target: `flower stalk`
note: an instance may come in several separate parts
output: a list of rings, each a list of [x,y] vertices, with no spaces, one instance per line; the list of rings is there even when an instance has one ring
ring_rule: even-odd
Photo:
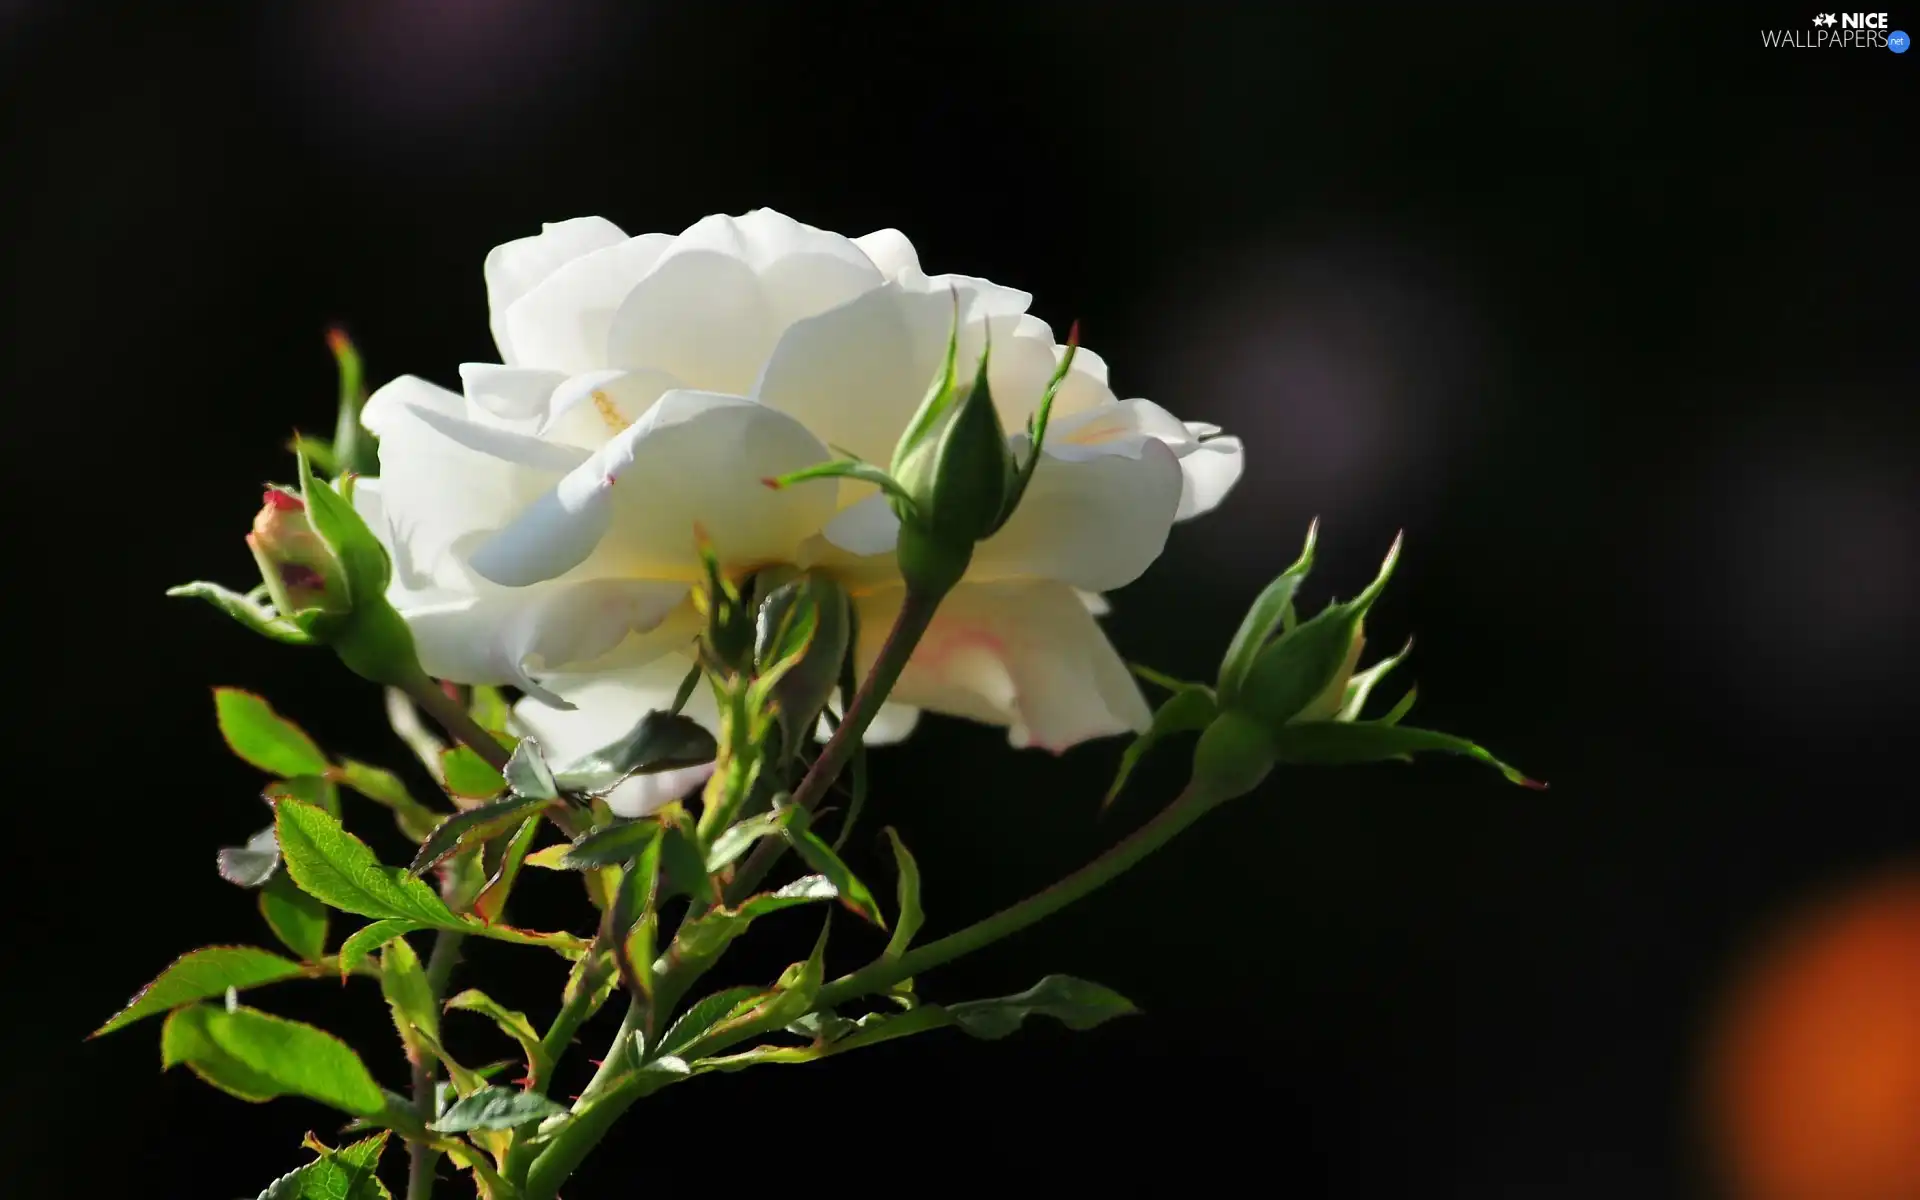
[[[893,624],[885,638],[875,660],[835,731],[792,794],[791,803],[809,813],[820,803],[847,764],[906,665],[937,611],[941,596],[909,589]],[[762,841],[741,866],[726,890],[727,903],[734,904],[751,894],[782,854],[786,844],[777,838]]]
[[[463,935],[449,931],[442,931],[436,935],[425,969],[425,976],[431,1000],[436,1009],[444,997],[454,968],[457,964]],[[434,1172],[442,1153],[424,1141],[408,1141],[409,1165],[406,1200],[430,1200],[435,1186]],[[435,1109],[437,1085],[436,1059],[424,1049],[411,1065],[411,1089],[413,1106],[423,1125],[431,1124],[437,1116]]]

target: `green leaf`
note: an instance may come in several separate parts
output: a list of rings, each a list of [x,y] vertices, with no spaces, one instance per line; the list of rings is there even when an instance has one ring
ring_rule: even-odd
[[[488,1087],[455,1103],[428,1128],[440,1133],[463,1133],[479,1130],[509,1130],[532,1122],[567,1114],[567,1109],[538,1093],[500,1087]]]
[[[1276,728],[1301,715],[1336,686],[1351,659],[1362,614],[1355,604],[1333,604],[1284,634],[1261,651],[1237,699],[1229,706],[1258,718],[1265,728]]]
[[[850,782],[850,802],[831,846],[837,852],[841,849],[857,825],[866,805],[870,788],[867,751],[863,741],[856,741],[849,758],[848,771]]]
[[[377,1177],[377,1167],[390,1133],[382,1129],[376,1136],[334,1151],[324,1149],[309,1136],[308,1145],[321,1153],[318,1159],[278,1179],[259,1195],[258,1200],[391,1200],[391,1195]]]
[[[341,814],[338,790],[329,777],[310,775],[272,781],[263,791],[262,796],[270,805],[278,799],[289,798],[318,807],[338,820]]]
[[[444,820],[421,845],[408,870],[415,876],[423,874],[459,851],[480,844],[509,829],[554,802],[548,799],[513,796],[506,799],[458,813]]]
[[[499,866],[473,901],[471,912],[481,920],[490,923],[500,920],[504,913],[505,906],[534,839],[539,832],[540,824],[538,815],[526,817],[521,826],[507,842]]]
[[[713,760],[718,750],[713,735],[691,718],[659,711],[648,712],[630,733],[620,739],[555,770],[555,782],[562,792],[592,795],[603,794],[631,775],[699,765]]]
[[[762,479],[762,484],[777,490],[805,482],[828,479],[849,479],[874,485],[891,498],[911,507],[914,500],[891,475],[879,466],[854,458],[846,458],[821,463],[776,477]]]
[[[665,826],[661,855],[664,888],[663,899],[683,895],[702,903],[719,901],[720,891],[716,880],[708,873],[692,820],[682,807],[676,804],[662,810],[659,816]]]
[[[297,645],[311,645],[314,639],[290,621],[279,616],[268,606],[217,584],[205,581],[194,581],[167,589],[166,596],[204,600],[252,631],[286,644]]]
[[[1069,373],[1078,348],[1079,326],[1077,320],[1071,327],[1064,355],[1058,363],[1027,423],[1026,436],[1028,447],[1024,461],[1017,463],[998,527],[1003,526],[1020,504],[1040,461],[1050,420],[1051,408],[1061,387]]]
[[[426,926],[459,927],[461,923],[429,886],[407,872],[380,864],[370,848],[342,828],[338,821],[315,807],[284,799],[275,803],[277,835],[288,871],[302,889],[336,909],[372,918],[404,918]]]
[[[1384,715],[1372,724],[1384,726],[1398,725],[1413,706],[1417,697],[1417,687],[1410,687],[1400,700]]]
[[[600,829],[589,831],[573,842],[554,862],[555,868],[566,870],[585,870],[620,865],[634,860],[662,836],[663,827],[660,821],[650,816],[633,820],[618,820]]]
[[[340,783],[364,797],[393,811],[398,825],[404,834],[416,842],[423,841],[446,815],[419,802],[396,774],[386,769],[350,759],[341,759],[332,776]]]
[[[1102,802],[1103,809],[1116,799],[1140,761],[1159,742],[1177,733],[1202,730],[1216,718],[1218,708],[1212,690],[1199,685],[1181,685],[1155,712],[1148,730],[1135,738],[1125,751],[1114,780]]]
[[[300,455],[298,462],[301,495],[313,527],[339,559],[345,570],[348,595],[356,610],[369,609],[383,598],[390,579],[391,567],[387,553],[364,519],[348,499],[332,486],[315,478],[305,457]]]
[[[824,978],[824,955],[831,927],[830,913],[808,959],[791,965],[782,973],[772,990],[754,1007],[738,1014],[719,1027],[734,1033],[752,1032],[759,1033],[784,1028],[812,1009]]]
[[[834,691],[845,660],[852,627],[849,602],[843,588],[823,576],[803,576],[772,589],[756,608],[755,680],[748,704],[767,697],[784,732],[784,754],[793,755],[816,728],[822,711]]]
[[[168,1019],[162,1033],[163,1067],[185,1064],[205,1081],[246,1101],[261,1102],[285,1095],[301,1095],[361,1117],[376,1117],[386,1108],[383,1093],[355,1053],[334,1036],[311,1026],[239,1006],[227,1008],[202,1004],[176,1010]]]
[[[758,1002],[766,993],[764,989],[752,987],[736,987],[706,996],[689,1007],[673,1024],[662,1037],[657,1052],[660,1056],[678,1055],[712,1029]]]
[[[342,943],[339,958],[342,975],[348,974],[364,965],[370,956],[396,937],[432,927],[432,923],[401,919],[376,920],[352,934]]]
[[[817,835],[812,833],[806,812],[796,807],[782,809],[786,837],[804,862],[813,870],[827,877],[833,884],[842,903],[852,912],[882,929],[887,928],[885,918],[871,893],[837,854]]]
[[[391,729],[413,754],[437,785],[445,787],[443,756],[446,750],[446,744],[428,728],[414,702],[403,690],[390,686],[383,688],[384,709]]]
[[[477,684],[471,689],[470,706],[470,716],[481,728],[498,736],[504,734],[507,728],[511,707],[498,687]]]
[[[329,927],[329,920],[325,905],[302,891],[283,872],[269,880],[261,890],[258,903],[262,916],[274,934],[283,944],[309,962],[316,961],[324,956]]]
[[[598,936],[600,944],[612,947],[615,961],[623,982],[634,996],[651,998],[653,989],[654,935],[657,928],[657,894],[660,877],[660,839],[656,837],[646,841],[639,855],[623,874],[613,902],[604,912]]]
[[[341,472],[338,457],[331,441],[307,435],[297,434],[285,445],[287,450],[298,455],[304,455],[319,471],[330,476],[338,476]]]
[[[217,853],[217,867],[222,878],[238,886],[251,889],[262,887],[276,874],[280,858],[273,830],[271,826],[251,836],[244,847],[223,847]]]
[[[1112,1018],[1134,1014],[1139,1010],[1124,997],[1102,985],[1064,975],[1048,975],[1023,993],[1011,996],[944,1006],[956,1025],[975,1037],[992,1040],[1012,1034],[1029,1016],[1048,1016],[1077,1031],[1090,1029]]]
[[[1128,669],[1141,679],[1171,693],[1176,693],[1193,688],[1204,688],[1206,685],[1191,681],[1182,680],[1143,664],[1135,663],[1128,663]]]
[[[530,739],[524,739],[516,745],[502,774],[507,787],[517,796],[530,799],[553,800],[559,798],[559,790],[553,773],[546,762],[538,743]]]
[[[677,716],[682,713],[702,675],[702,667],[696,662],[683,677],[677,689],[669,713]]]
[[[772,892],[756,894],[732,909],[717,907],[684,922],[676,936],[674,951],[677,958],[698,961],[712,961],[759,917],[790,907],[837,898],[839,894],[834,884],[824,875],[809,875],[793,881]]]
[[[1304,547],[1298,559],[1264,589],[1246,615],[1231,641],[1222,663],[1219,679],[1219,697],[1224,704],[1232,704],[1245,684],[1261,651],[1281,627],[1298,588],[1312,570],[1317,540],[1318,522],[1316,517],[1309,527]]]
[[[883,956],[890,959],[896,959],[904,954],[924,922],[920,893],[920,876],[916,861],[894,828],[885,828],[895,859],[898,875],[897,893],[899,917]]]
[[[476,1012],[491,1019],[500,1030],[520,1044],[528,1065],[527,1086],[540,1091],[550,1076],[552,1065],[541,1043],[541,1037],[524,1013],[505,1008],[482,991],[469,988],[447,1001],[446,1009]]]
[[[306,966],[265,950],[244,946],[214,946],[196,950],[178,958],[133,997],[126,1006],[91,1035],[97,1038],[144,1018],[202,1000],[224,996],[229,989],[243,990],[298,977],[312,977]]]
[[[360,414],[368,398],[361,359],[356,348],[340,329],[329,330],[328,342],[336,360],[339,378],[338,409],[332,448],[336,456],[335,474],[375,475],[379,472],[378,439],[361,424]]]
[[[431,1043],[439,1042],[438,1011],[432,989],[419,958],[404,936],[392,938],[381,950],[380,986],[402,1039],[412,1053],[418,1054],[425,1044],[416,1032],[425,1034]]]
[[[717,873],[741,857],[755,842],[764,837],[781,832],[785,819],[780,812],[769,812],[737,822],[719,834],[714,840],[705,860],[706,873]]]
[[[323,775],[329,768],[328,761],[320,749],[300,727],[282,717],[260,696],[238,688],[222,687],[215,689],[216,717],[221,732],[236,756],[262,771],[284,777]]]
[[[1340,711],[1336,719],[1349,722],[1359,719],[1366,703],[1377,683],[1406,658],[1411,653],[1412,643],[1411,638],[1399,653],[1381,661],[1365,671],[1355,673],[1348,682]]]
[[[957,395],[957,367],[958,335],[960,320],[958,290],[951,291],[953,302],[953,311],[947,348],[943,360],[922,400],[896,445],[891,462],[892,469],[897,472],[907,458],[923,447],[953,404]]]
[[[488,764],[471,747],[460,745],[442,751],[440,758],[442,779],[447,790],[454,795],[471,799],[491,799],[506,790],[507,784],[502,774]]]
[[[1508,781],[1541,791],[1546,785],[1530,778],[1469,740],[1440,732],[1397,725],[1329,721],[1285,726],[1275,735],[1274,750],[1283,761],[1302,764],[1331,765],[1351,765],[1405,758],[1417,752],[1432,751],[1471,757],[1498,770]]]

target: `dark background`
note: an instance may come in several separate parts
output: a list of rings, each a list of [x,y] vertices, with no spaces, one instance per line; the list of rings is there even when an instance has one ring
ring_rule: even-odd
[[[372,693],[320,656],[272,647],[161,590],[189,577],[251,582],[242,536],[291,426],[331,427],[330,321],[354,332],[376,382],[407,371],[457,386],[457,363],[492,358],[479,265],[488,247],[568,216],[599,213],[638,233],[765,205],[848,235],[896,225],[928,266],[1025,287],[1056,330],[1077,316],[1119,388],[1246,437],[1249,475],[1221,512],[1177,531],[1163,563],[1116,598],[1108,629],[1127,655],[1189,677],[1208,674],[1246,602],[1323,517],[1315,599],[1358,589],[1400,526],[1409,550],[1371,629],[1382,651],[1418,631],[1419,723],[1472,735],[1554,785],[1537,795],[1461,762],[1279,775],[1084,906],[921,982],[936,998],[1002,994],[1058,970],[1106,981],[1147,1013],[1082,1036],[1039,1025],[1001,1044],[932,1037],[831,1063],[704,1080],[639,1109],[567,1192],[578,1199],[657,1187],[967,1186],[1034,1194],[1061,1176],[1124,1192],[1164,1177],[1307,1197],[1666,1197],[1707,1187],[1690,1105],[1701,1044],[1728,976],[1779,916],[1920,849],[1910,758],[1917,546],[1913,116],[1920,54],[1760,49],[1761,27],[1804,28],[1803,10],[1097,3],[851,5],[497,0],[201,6],[12,0],[0,5],[8,518],[14,707],[6,985],[8,1194],[251,1196],[336,1118],[300,1100],[252,1108],[157,1066],[156,1023],[81,1042],[139,984],[190,947],[268,936],[211,856],[262,825],[257,776],[221,749],[208,686],[257,687],[335,750],[400,763]],[[1156,757],[1113,817],[1095,820],[1117,742],[1052,758],[1006,751],[998,732],[938,720],[878,762],[874,823],[897,823],[924,864],[933,934],[980,916],[1085,861],[1179,785],[1185,748]],[[373,988],[263,991],[260,1003],[348,1034],[389,1087],[405,1080]],[[546,1020],[560,976],[482,946],[490,988]],[[753,969],[803,954],[811,930],[798,920]],[[576,898],[553,889],[527,902],[565,921]],[[884,883],[883,851],[862,837],[855,862]]]

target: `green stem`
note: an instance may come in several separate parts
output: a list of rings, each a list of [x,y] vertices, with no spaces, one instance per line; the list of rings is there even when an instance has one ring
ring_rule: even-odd
[[[910,590],[867,675],[859,687],[845,716],[790,798],[792,803],[809,812],[819,804],[850,758],[893,687],[931,621],[942,597]],[[726,903],[733,906],[751,894],[785,850],[784,839],[764,838],[739,869],[726,891]]]
[[[423,674],[418,680],[401,689],[421,708],[429,713],[445,730],[471,749],[494,770],[504,773],[511,754],[496,736],[477,723],[462,704],[446,695],[434,681]],[[543,811],[543,815],[570,838],[578,837],[586,828],[578,812],[556,804]]]
[[[541,1047],[549,1066],[548,1078],[542,1079],[537,1090],[543,1093],[550,1089],[555,1068],[570,1046],[580,1026],[598,1011],[599,1005],[594,1003],[602,981],[586,975],[582,980],[582,985],[568,998],[541,1040]],[[602,954],[597,940],[587,953],[592,957]],[[611,973],[614,968],[609,961],[603,969]]]
[[[1161,813],[1091,863],[1032,896],[948,936],[913,949],[896,959],[883,959],[822,987],[814,1008],[821,1011],[860,996],[882,992],[915,975],[975,951],[1019,931],[1085,897],[1132,868],[1222,802],[1192,783]],[[721,1047],[690,1047],[687,1054],[705,1056]]]
[[[525,1200],[549,1200],[628,1107],[672,1078],[663,1074],[637,1071],[623,1058],[632,1032],[646,1028],[651,1008],[642,997],[634,997],[622,1025],[597,1074],[574,1106],[574,1118],[562,1128],[530,1167]],[[849,759],[899,676],[936,611],[940,596],[909,592],[869,672],[856,693],[841,723],[792,795],[792,802],[808,810],[817,806]],[[726,892],[726,903],[734,904],[751,892],[779,858],[784,843],[772,838],[764,839],[741,867]],[[656,1003],[671,1006],[710,961],[682,960],[655,982]]]
[[[459,957],[459,948],[464,936],[448,930],[437,934],[425,968],[425,978],[433,1003],[437,1009]],[[435,1183],[434,1174],[441,1153],[418,1140],[409,1143],[409,1170],[406,1200],[430,1200]],[[422,1050],[412,1065],[412,1102],[422,1124],[429,1124],[435,1119],[436,1063],[431,1055]]]
[[[434,681],[422,674],[417,681],[408,683],[404,689],[417,705],[427,712],[451,734],[474,751],[480,758],[497,771],[504,771],[511,752],[492,734],[479,725],[459,702],[446,695]]]
[[[572,1120],[563,1125],[532,1165],[522,1193],[522,1200],[555,1200],[559,1188],[625,1112],[641,1098],[679,1078],[665,1072],[632,1070],[612,1083],[591,1102],[577,1105]]]
[[[1217,806],[1222,800],[1191,784],[1160,814],[1091,863],[1035,895],[955,933],[911,951],[897,959],[885,959],[825,986],[816,998],[816,1012],[864,995],[885,991],[904,979],[972,952],[1019,931],[1095,891],[1134,866]],[[674,1078],[666,1074],[634,1071],[622,1076],[604,1066],[576,1108],[575,1119],[560,1130],[532,1167],[524,1200],[552,1200],[558,1189],[630,1106]],[[723,1052],[758,1035],[755,1030],[725,1034],[688,1045],[679,1056],[690,1062]]]

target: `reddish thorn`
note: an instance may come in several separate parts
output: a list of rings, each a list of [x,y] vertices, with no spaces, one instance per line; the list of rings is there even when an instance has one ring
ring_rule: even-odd
[[[344,329],[338,326],[331,326],[326,333],[326,341],[331,351],[337,355],[345,353],[352,346]]]
[[[528,1087],[532,1086],[533,1081],[530,1074],[524,1074],[511,1081],[520,1087]]]
[[[1519,781],[1522,786],[1537,791],[1544,791],[1549,790],[1549,786],[1547,782],[1528,778],[1523,778]]]
[[[269,507],[279,511],[304,511],[305,507],[304,501],[298,497],[277,489],[267,489],[263,494],[263,501]]]
[[[777,490],[782,486],[779,480],[773,477],[763,477],[760,482],[767,488]]]
[[[604,1060],[600,1060],[588,1059],[589,1064],[597,1069],[604,1065]]]
[[[1080,323],[1077,318],[1070,327],[1066,344],[1071,347],[1077,347],[1080,335]]]

